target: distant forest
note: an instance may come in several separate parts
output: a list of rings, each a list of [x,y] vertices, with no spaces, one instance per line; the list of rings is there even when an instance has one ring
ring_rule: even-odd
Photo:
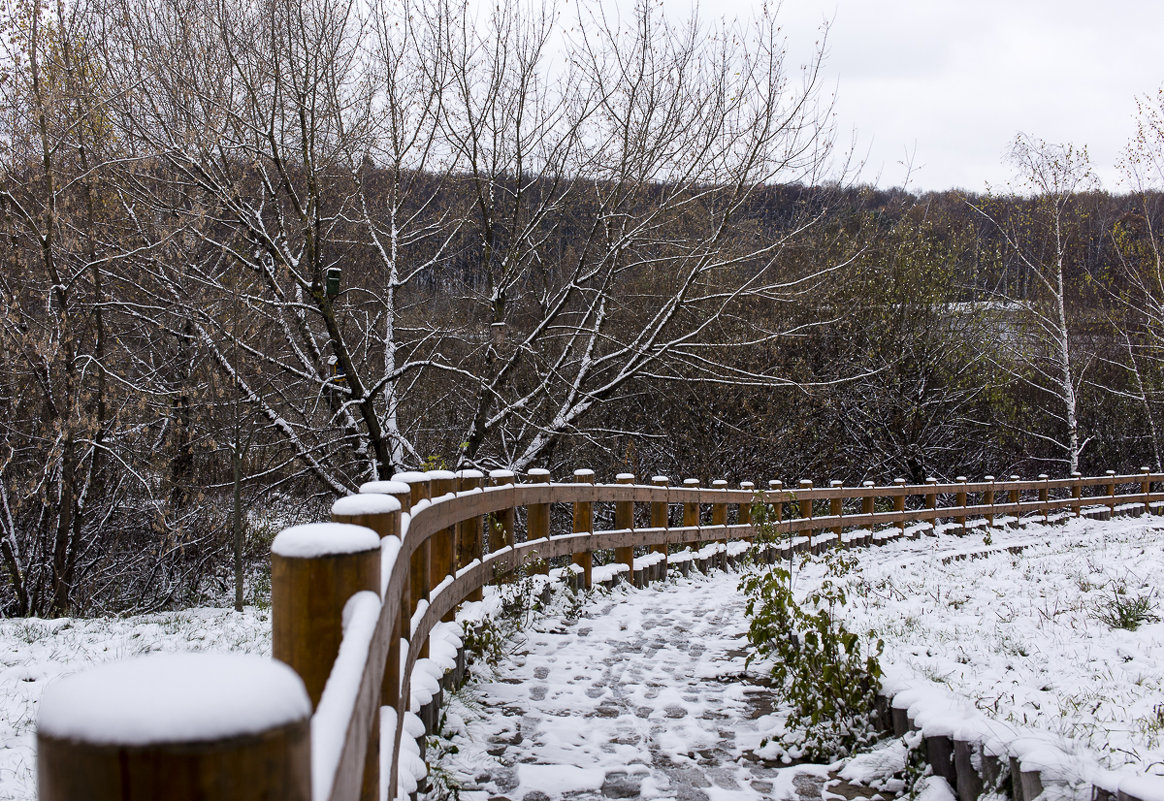
[[[575,468],[702,479],[887,481],[1160,468],[1164,406],[1164,279],[1159,258],[1164,196],[1151,190],[1114,196],[1095,189],[1084,152],[1019,136],[1012,153],[1020,195],[916,194],[822,181],[832,142],[814,71],[790,76],[774,19],[744,28],[670,24],[648,5],[622,27],[595,16],[554,66],[555,21],[504,3],[476,27],[451,25],[467,7],[284,0],[87,0],[66,5],[14,4],[3,21],[7,49],[0,75],[0,233],[4,238],[0,321],[0,606],[6,614],[79,614],[188,604],[228,586],[232,569],[263,558],[271,521],[323,515],[327,500],[407,468],[547,468],[563,479]],[[1141,173],[1164,148],[1149,108],[1139,139]]]

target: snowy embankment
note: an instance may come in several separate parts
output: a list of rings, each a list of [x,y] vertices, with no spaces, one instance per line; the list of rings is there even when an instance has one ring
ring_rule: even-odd
[[[1161,797],[1164,779],[1134,779],[1164,775],[1164,623],[1160,623],[1160,580],[1164,573],[1164,519],[1153,517],[1101,522],[1072,520],[1061,526],[1027,526],[1023,531],[994,530],[989,548],[980,529],[963,536],[924,537],[865,552],[844,579],[849,587],[845,621],[852,631],[871,632],[884,639],[885,688],[928,734],[983,742],[990,753],[1017,757],[1025,770],[1043,770],[1065,783],[1071,793],[1088,798],[1093,783],[1106,789],[1138,787],[1140,797]],[[808,593],[826,572],[819,560],[800,567],[796,579],[798,592]]]
[[[197,609],[124,618],[72,619],[25,619],[0,621],[0,801],[26,800],[36,798],[35,741],[39,699],[45,687],[55,678],[101,664],[155,652],[223,652],[271,655],[270,610],[247,607],[242,614],[223,609]]]

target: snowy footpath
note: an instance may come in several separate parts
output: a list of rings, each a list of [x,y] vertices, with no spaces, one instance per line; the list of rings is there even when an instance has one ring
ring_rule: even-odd
[[[776,729],[773,692],[744,673],[746,637],[745,598],[738,592],[739,572],[713,572],[642,591],[619,587],[578,607],[534,620],[492,674],[466,685],[447,702],[443,737],[435,741],[436,766],[429,798],[439,798],[455,786],[463,799],[533,801],[560,799],[642,798],[687,801],[799,798],[814,799],[873,794],[833,781],[837,765],[785,765],[756,756],[763,739]]]

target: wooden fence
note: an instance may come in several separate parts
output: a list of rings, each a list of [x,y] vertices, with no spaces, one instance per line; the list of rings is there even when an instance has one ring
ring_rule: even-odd
[[[1164,475],[1145,471],[1140,474],[1029,480],[935,482],[852,487],[801,482],[793,489],[773,480],[765,490],[746,483],[732,490],[722,481],[706,488],[691,479],[676,487],[660,476],[643,485],[624,473],[612,484],[595,484],[591,471],[578,470],[568,483],[552,483],[546,471],[530,471],[523,484],[509,471],[405,473],[388,482],[374,482],[334,504],[333,522],[281,532],[272,549],[272,617],[274,657],[290,665],[302,679],[314,710],[309,747],[311,770],[290,770],[279,762],[301,764],[305,751],[302,743],[273,758],[269,746],[256,758],[239,756],[238,738],[221,737],[211,741],[145,744],[156,760],[179,759],[184,768],[151,773],[151,788],[126,770],[97,771],[105,785],[87,787],[84,798],[294,798],[337,801],[376,800],[383,780],[395,798],[404,742],[417,734],[407,726],[413,668],[427,652],[428,636],[439,621],[450,619],[461,601],[481,598],[483,586],[504,580],[520,567],[545,571],[547,563],[569,559],[580,586],[591,585],[596,552],[625,565],[634,577],[636,553],[656,552],[655,562],[690,560],[690,552],[706,542],[754,539],[760,529],[752,511],[763,503],[764,531],[785,538],[783,547],[819,548],[872,541],[871,531],[888,528],[902,534],[913,524],[942,521],[955,527],[1013,524],[1022,516],[1081,515],[1085,509],[1146,511],[1164,498],[1158,489]],[[52,734],[39,731],[39,793],[43,801],[82,798],[63,777],[78,760],[106,759],[125,766],[125,749]],[[595,531],[595,514],[614,527]],[[209,790],[203,774],[214,775],[217,789]]]

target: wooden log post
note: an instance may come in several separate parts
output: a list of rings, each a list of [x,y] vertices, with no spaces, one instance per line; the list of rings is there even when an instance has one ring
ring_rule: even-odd
[[[700,524],[700,504],[696,502],[683,502],[682,526],[686,528],[691,527],[698,528]],[[700,548],[700,537],[698,533],[691,539],[686,541],[685,545],[693,554]],[[688,478],[683,481],[684,490],[696,490],[701,482],[696,478]]]
[[[832,530],[837,539],[837,547],[844,547],[843,534],[844,525],[842,520],[843,514],[843,497],[830,498],[830,515],[838,519]],[[841,488],[843,482],[839,480],[830,480],[829,485],[831,489]]]
[[[650,506],[651,528],[669,529],[669,504],[666,498],[665,489],[669,483],[669,476],[654,476],[651,480],[652,485],[664,489],[663,500],[653,501]],[[664,542],[652,546],[651,551],[664,554],[662,572],[666,576],[668,547]]]
[[[938,483],[937,477],[928,477],[924,480],[927,487],[927,491],[925,495],[925,507],[932,512],[934,516],[930,520],[932,528],[932,534],[937,535],[939,523],[939,519],[936,513],[937,505],[937,492],[931,488]]]
[[[1044,525],[1049,521],[1049,492],[1046,485],[1049,480],[1049,475],[1044,473],[1038,476],[1039,481],[1044,485],[1040,486],[1038,492],[1038,497],[1041,505],[1040,510],[1042,514]]]
[[[1071,492],[1073,500],[1072,508],[1076,517],[1080,517],[1082,513],[1082,474],[1076,470],[1071,476],[1073,480]]]
[[[414,607],[410,599],[410,589],[406,581],[399,600],[400,608],[386,666],[382,692],[384,706],[396,707],[396,700],[389,700],[398,698],[400,683],[401,640],[408,641],[411,634],[409,622]],[[361,485],[359,494],[382,494],[393,498],[400,504],[400,514],[397,519],[397,530],[394,535],[400,538],[400,523],[403,516],[411,507],[411,491],[408,484],[395,481],[373,481]],[[382,581],[388,578],[382,575]]]
[[[716,542],[723,545],[723,551],[717,555],[715,562],[720,569],[727,569],[728,565],[727,550],[728,539],[726,529],[728,518],[728,504],[718,495],[712,504],[710,525],[717,530]],[[725,491],[728,487],[728,481],[720,479],[712,482],[712,490]]]
[[[400,499],[388,494],[362,493],[338,499],[334,502],[331,510],[333,521],[366,527],[375,532],[382,539],[395,538],[398,545],[400,537],[402,506]],[[394,635],[391,639],[381,691],[381,705],[395,708],[399,699],[400,681],[400,645],[402,619],[398,616]],[[406,606],[406,598],[401,598],[401,607]]]
[[[483,518],[479,515],[474,515],[458,523],[456,529],[456,548],[454,573],[484,557]],[[484,473],[478,470],[463,470],[457,472],[457,492],[462,493],[480,492],[486,483]],[[479,587],[470,591],[466,597],[467,601],[483,601],[483,590]]]
[[[634,531],[634,521],[635,505],[633,501],[616,501],[615,506],[615,529]],[[615,560],[627,567],[627,581],[630,585],[635,583],[634,568],[634,546],[627,546],[615,549]],[[635,476],[631,473],[621,473],[616,476],[616,483],[623,485],[635,485]],[[644,575],[644,585],[650,580]]]
[[[894,511],[898,513],[904,512],[905,508],[905,498],[904,494],[899,494],[894,496]],[[893,480],[896,487],[904,487],[907,483],[905,478],[898,478]],[[906,528],[906,522],[902,519],[898,524],[900,532],[904,535]]]
[[[991,485],[985,492],[983,501],[984,505],[993,507],[995,500],[995,490],[994,486],[995,478],[993,475],[986,475],[983,480]],[[989,530],[994,527],[994,513],[987,513],[986,518],[986,523],[989,537]]]
[[[876,497],[875,492],[875,481],[867,480],[862,482],[863,493],[861,497],[861,511],[862,515],[870,515],[874,514]],[[865,524],[868,533],[864,537],[865,544],[874,545],[873,530],[873,523]]]
[[[1141,481],[1141,490],[1143,497],[1143,508],[1140,514],[1145,515],[1150,514],[1150,504],[1151,482],[1149,478],[1151,470],[1148,466],[1142,466],[1141,471],[1143,477]]]
[[[799,517],[812,521],[814,514],[814,504],[811,498],[798,498]],[[802,478],[799,482],[799,490],[802,492],[810,492],[813,488],[813,484],[812,480]],[[807,546],[809,551],[812,552],[813,528],[810,521],[810,525],[805,530],[807,537]]]
[[[456,527],[450,526],[434,534],[430,539],[430,597],[433,590],[449,577],[455,575]],[[433,470],[426,473],[430,479],[431,498],[434,502],[457,491],[457,474],[446,470]],[[447,622],[455,619],[455,609],[450,609],[441,619]]]
[[[429,542],[425,542],[414,550],[410,559],[409,576],[409,601],[408,612],[403,631],[403,636],[411,641],[411,622],[421,601],[428,599],[430,565],[429,552]],[[429,498],[430,492],[429,480],[425,473],[417,472],[402,472],[393,476],[393,481],[405,484],[409,487],[409,501],[406,507],[409,511],[421,501]],[[428,657],[428,644],[427,639],[421,645],[420,656]]]
[[[527,540],[531,541],[544,539],[548,540],[550,533],[550,504],[546,503],[530,504],[527,508]],[[527,471],[527,481],[532,484],[538,483],[547,484],[551,482],[551,475],[549,470],[538,468]],[[536,557],[531,566],[531,573],[547,574],[549,570],[549,564],[547,560]]]
[[[401,528],[401,502],[388,494],[368,494],[362,493],[338,499],[333,503],[331,514],[334,522],[361,526],[374,531],[381,540],[395,538],[398,547]],[[394,634],[390,640],[381,687],[380,705],[396,708],[399,699],[400,685],[400,617],[397,618]],[[365,755],[364,780],[362,797],[367,801],[374,801],[378,795],[380,756],[378,714],[370,731]]]
[[[1115,470],[1107,470],[1106,474],[1109,478],[1106,488],[1108,498],[1109,514],[1111,518],[1115,518],[1116,504],[1116,484],[1114,480]]]
[[[589,501],[573,503],[573,533],[589,533],[593,531],[593,503]],[[582,569],[580,589],[590,589],[592,585],[593,553],[588,549],[573,554],[571,562]],[[574,482],[581,484],[594,484],[594,471],[589,469],[574,470]]]
[[[956,481],[960,486],[955,495],[955,504],[961,510],[957,516],[961,534],[965,535],[967,531],[967,515],[965,509],[968,503],[968,494],[965,488],[968,480],[966,476],[957,476]]]
[[[737,520],[740,525],[752,525],[752,505],[754,501],[750,500],[737,505]],[[755,494],[755,482],[747,481],[740,482],[740,490]],[[748,535],[749,539],[754,538],[754,534]]]
[[[1009,489],[1008,496],[1008,502],[1012,505],[1020,504],[1021,495],[1020,490],[1013,486]],[[1021,513],[1016,510],[1013,514],[1013,518],[1010,524],[1010,528],[1019,528]],[[1009,477],[1010,482],[1019,482],[1020,476],[1011,474]]]
[[[312,798],[311,770],[311,704],[301,680],[287,665],[254,655],[197,653],[193,654],[155,654],[107,664],[48,683],[40,700],[36,742],[39,801],[124,801],[128,799],[165,799],[169,801],[258,801],[265,799],[308,801]]]
[[[341,646],[343,608],[355,592],[370,591],[380,595],[380,537],[368,528],[340,523],[318,523],[291,527],[280,532],[271,544],[272,564],[271,595],[272,657],[289,665],[302,678],[313,707],[317,706]]]
[[[490,548],[491,552],[507,548],[513,548],[515,543],[515,510],[513,506],[493,513],[490,526],[489,537]],[[507,469],[494,469],[489,472],[489,487],[500,487],[515,484],[515,472]]]

